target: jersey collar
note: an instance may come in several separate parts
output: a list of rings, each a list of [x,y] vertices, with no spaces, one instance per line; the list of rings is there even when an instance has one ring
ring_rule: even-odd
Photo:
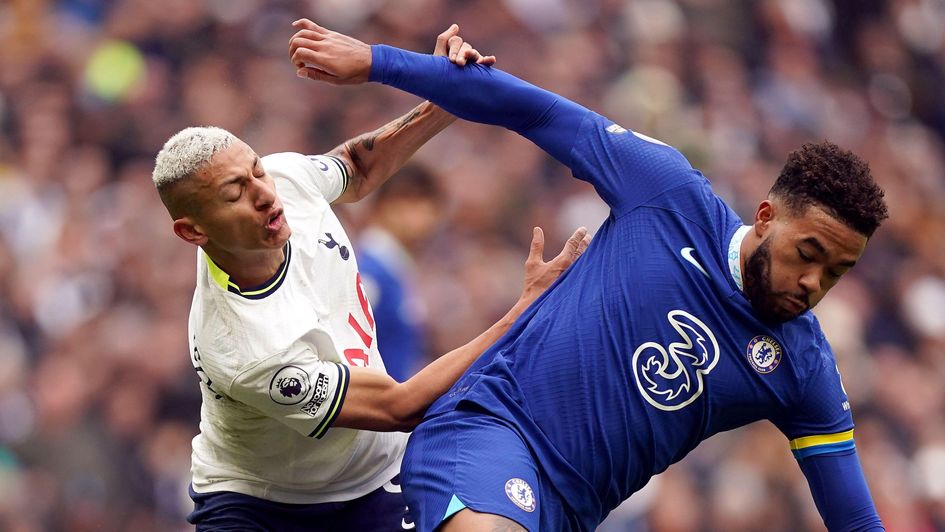
[[[262,299],[275,292],[281,285],[285,278],[288,267],[291,257],[291,244],[287,241],[284,247],[284,260],[275,274],[268,280],[256,286],[243,289],[230,279],[229,275],[216,265],[210,257],[205,253],[207,261],[209,272],[214,281],[223,289],[248,299]]]
[[[736,285],[739,290],[743,292],[743,278],[741,268],[741,244],[752,226],[742,226],[736,230],[730,242],[727,257],[730,274]]]

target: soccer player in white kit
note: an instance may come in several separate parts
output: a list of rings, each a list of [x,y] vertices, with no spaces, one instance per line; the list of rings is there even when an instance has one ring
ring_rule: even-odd
[[[542,262],[543,237],[537,227],[526,267],[525,290],[509,313],[477,339],[439,358],[402,385],[387,376],[377,346],[370,303],[366,299],[350,241],[329,205],[358,200],[385,181],[422,144],[453,121],[453,116],[426,102],[399,120],[317,157],[287,152],[260,157],[233,134],[215,127],[188,128],[171,137],[157,156],[153,179],[180,238],[201,248],[197,253],[197,282],[188,326],[191,357],[201,382],[202,402],[200,432],[193,440],[192,493],[196,509],[187,519],[201,530],[400,530],[413,527],[396,480],[407,437],[404,432],[374,432],[408,430],[418,423],[429,404],[447,390],[480,353],[499,338],[522,312],[587,246],[584,229],[575,233],[555,260]],[[455,36],[455,26],[438,38],[438,49],[452,48],[458,61],[486,60]]]

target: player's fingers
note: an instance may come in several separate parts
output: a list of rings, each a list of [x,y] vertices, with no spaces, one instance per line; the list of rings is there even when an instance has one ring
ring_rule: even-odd
[[[321,40],[326,38],[328,36],[322,32],[318,32],[306,29],[301,29],[294,34],[290,39],[290,41],[296,38],[306,38],[312,40]]]
[[[292,63],[298,68],[306,67],[311,67],[331,73],[331,72],[325,69],[323,64],[323,58],[316,51],[306,48],[300,48],[292,55],[291,59]]]
[[[587,235],[587,229],[584,227],[579,227],[568,239],[564,247],[561,252],[552,262],[562,269],[566,269],[580,256],[583,251],[581,245]]]
[[[300,47],[323,41],[325,36],[308,30],[304,30],[296,33],[288,42],[289,52],[290,56]]]
[[[543,258],[544,244],[544,235],[542,229],[539,227],[533,227],[533,234],[528,257],[525,264],[534,264],[542,262]]]
[[[456,34],[448,39],[447,43],[448,51],[448,57],[450,61],[455,62],[458,53],[460,49],[464,43],[463,39]]]
[[[460,48],[458,52],[456,57],[455,64],[462,66],[466,64],[468,59],[478,56],[478,52],[476,52],[468,42],[464,42]]]
[[[467,63],[476,62],[482,57],[479,51],[470,45],[469,50],[465,52],[464,56]]]
[[[320,69],[308,66],[308,67],[297,68],[297,76],[300,77],[320,81],[333,81],[337,79],[337,77]]]
[[[493,54],[488,56],[480,56],[475,63],[486,66],[490,66],[495,64],[497,60]]]
[[[305,29],[322,33],[327,31],[329,31],[307,18],[303,18],[297,20],[292,23],[292,26],[296,28]]]
[[[316,51],[320,49],[320,43],[317,41],[302,37],[296,37],[291,40],[289,46],[289,55],[293,62],[297,66],[299,66],[295,59],[296,56],[301,50]]]
[[[590,234],[586,234],[580,243],[577,251],[578,257],[585,252],[591,242],[591,238]]]
[[[449,28],[437,36],[437,38],[433,55],[442,56],[447,55],[447,44],[450,38],[457,35],[459,31],[459,26],[456,24],[452,24]]]

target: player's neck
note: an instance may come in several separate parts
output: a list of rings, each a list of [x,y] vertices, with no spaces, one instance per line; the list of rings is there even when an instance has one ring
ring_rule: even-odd
[[[273,277],[279,270],[285,258],[284,248],[234,252],[220,249],[208,244],[202,248],[214,263],[229,276],[231,281],[244,288],[260,285]]]
[[[762,239],[753,228],[747,232],[740,245],[739,258],[739,272],[743,277],[746,270],[746,265],[747,261],[762,243]],[[744,286],[744,277],[741,281],[743,281],[742,286]]]

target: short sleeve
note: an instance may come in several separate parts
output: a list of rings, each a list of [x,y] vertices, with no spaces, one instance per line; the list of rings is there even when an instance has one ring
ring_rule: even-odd
[[[350,178],[347,165],[337,157],[329,155],[305,155],[297,153],[285,152],[265,156],[262,160],[263,166],[267,172],[275,178],[288,179],[310,195],[314,194],[322,197],[330,203],[336,200],[346,191]]]
[[[571,154],[573,175],[577,178],[591,183],[602,198],[620,215],[679,185],[705,180],[678,150],[660,141],[624,128],[606,118],[595,113],[588,113],[582,123]]]
[[[267,359],[241,372],[230,386],[230,397],[253,407],[304,435],[320,438],[325,434],[337,417],[343,405],[350,377],[349,368],[343,364],[320,360],[310,348],[287,351]]]
[[[822,351],[817,365],[807,379],[804,391],[799,402],[786,413],[783,419],[773,421],[789,440],[791,449],[798,461],[816,455],[849,451],[854,448],[853,433],[853,422],[848,398],[841,381],[841,377],[828,344],[824,340],[820,343]]]

